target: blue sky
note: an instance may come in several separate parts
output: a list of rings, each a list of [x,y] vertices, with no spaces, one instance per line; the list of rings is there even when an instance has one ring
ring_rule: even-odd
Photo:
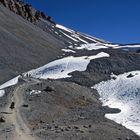
[[[73,29],[79,31],[98,37],[114,43],[140,43],[140,0],[26,0],[24,1],[28,2],[33,5],[36,9],[44,11],[46,14],[52,16],[55,21],[60,24],[65,25],[65,26]]]

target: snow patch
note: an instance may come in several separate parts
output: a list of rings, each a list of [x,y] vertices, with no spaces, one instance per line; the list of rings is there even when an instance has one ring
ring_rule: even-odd
[[[0,97],[3,97],[5,93],[5,90],[0,90]]]
[[[116,44],[111,44],[97,43],[89,43],[87,44],[81,44],[80,46],[76,46],[70,45],[68,48],[79,50],[84,50],[82,49],[89,50],[96,50],[101,49],[114,48],[119,46]]]
[[[61,31],[60,32],[70,39],[76,42],[80,42],[78,40],[72,37]]]
[[[90,44],[83,44],[79,46],[81,47],[75,47],[75,49],[82,50],[80,49],[93,50],[104,49],[108,48],[108,47],[98,43],[92,43]]]
[[[55,34],[59,35],[58,32],[55,31]]]
[[[97,55],[90,56],[87,58],[91,60],[104,57],[109,57],[110,55],[104,52],[100,52],[102,53],[98,53]]]
[[[71,46],[67,46],[69,47],[67,48],[74,49],[73,45],[69,45]]]
[[[108,42],[102,39],[100,39],[94,36],[89,35],[84,33],[81,33],[79,34],[86,38],[97,43],[97,42],[100,43],[98,42],[102,43],[101,42],[107,43]]]
[[[39,90],[32,90],[32,92],[31,90],[29,94],[32,95],[36,95],[41,93],[41,91]]]
[[[14,78],[1,85],[0,86],[0,97],[4,96],[5,92],[5,90],[4,89],[11,86],[16,85],[18,82],[18,80],[20,76],[18,76]]]
[[[138,44],[135,45],[135,44],[130,45],[132,44],[129,45],[125,45],[113,44],[104,44],[105,46],[110,47],[113,49],[121,49],[125,51],[136,51],[140,49],[140,45]]]
[[[62,49],[63,52],[69,52],[76,53],[76,52],[70,49]]]
[[[75,34],[70,35],[73,37],[74,37],[80,41],[86,44],[88,44],[88,42],[80,38],[79,35]]]
[[[115,48],[119,46],[118,44],[110,44],[106,43],[108,44],[103,44],[108,47]]]
[[[1,85],[0,84],[0,89],[3,89],[17,84],[18,82],[18,80],[20,76],[18,76],[14,78]]]
[[[60,29],[64,30],[70,33],[73,33],[74,31],[61,25],[57,24],[56,23],[56,27]]]
[[[75,71],[84,71],[88,68],[87,67],[91,60],[104,57],[109,57],[109,54],[102,52],[96,55],[92,56],[88,56],[76,57],[71,56],[56,60],[47,64],[47,65],[41,67],[30,71],[28,73],[29,75],[35,78],[46,79],[54,79],[67,78],[72,76],[70,75],[69,74]],[[26,72],[25,75],[27,74]]]
[[[90,37],[83,35],[82,34],[83,37],[94,42],[98,42],[98,41],[91,37]]]
[[[0,86],[0,97],[4,96],[5,92],[5,90],[4,89],[11,86],[16,85],[18,82],[18,80],[20,76],[18,76],[14,78],[1,85]]]
[[[115,47],[116,48],[140,48],[140,45],[117,45],[119,46]]]
[[[129,129],[133,130],[133,131],[139,135],[140,135],[140,71],[132,71],[134,72],[130,72],[122,74],[117,76],[113,75],[110,77],[114,77],[114,78],[105,82],[105,81],[102,82],[94,86],[93,88],[97,89],[101,97],[102,98],[100,98],[104,106],[108,106],[112,108],[118,108],[122,111],[120,113],[114,114],[107,114],[104,116],[112,120],[113,120],[118,123],[121,124]]]

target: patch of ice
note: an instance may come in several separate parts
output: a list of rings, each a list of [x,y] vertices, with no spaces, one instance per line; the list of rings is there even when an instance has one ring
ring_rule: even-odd
[[[90,56],[75,57],[71,56],[67,57],[57,60],[54,61],[49,63],[46,65],[36,69],[29,71],[28,74],[32,76],[32,77],[44,79],[54,79],[67,78],[72,76],[70,75],[69,74],[75,71],[84,71],[86,70],[89,63],[90,63],[90,59],[91,60],[104,57],[109,57],[109,54],[102,52],[100,53],[96,54],[98,55]],[[25,75],[27,74],[26,72]]]
[[[63,52],[69,52],[76,53],[76,52],[70,49],[62,49]]]
[[[104,106],[107,106],[106,105],[112,108],[118,108],[122,111],[120,113],[114,114],[106,114],[105,116],[110,119],[113,120],[132,130],[139,135],[140,135],[140,93],[140,71],[132,71],[134,72],[130,72],[119,75],[117,76],[113,75],[111,76],[116,78],[114,79],[112,79],[105,82],[105,81],[102,82],[94,86],[93,88],[97,89],[101,97],[102,98],[100,98],[103,103]]]

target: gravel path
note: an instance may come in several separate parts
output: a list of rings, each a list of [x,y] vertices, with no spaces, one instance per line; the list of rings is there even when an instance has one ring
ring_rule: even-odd
[[[4,115],[6,123],[10,125],[10,124],[14,127],[14,131],[12,135],[13,135],[12,137],[8,136],[10,137],[6,136],[5,138],[9,140],[35,140],[35,138],[30,130],[27,126],[24,120],[24,118],[22,118],[21,114],[21,110],[23,103],[24,105],[23,99],[23,95],[28,86],[29,86],[39,83],[39,81],[38,80],[34,80],[32,79],[31,81],[27,81],[27,82],[15,88],[15,90],[13,92],[13,96],[11,100],[12,102],[10,103],[9,101],[9,106],[8,104],[4,110],[3,108],[4,112],[8,112]],[[13,102],[13,107],[12,109],[8,107],[12,105]]]

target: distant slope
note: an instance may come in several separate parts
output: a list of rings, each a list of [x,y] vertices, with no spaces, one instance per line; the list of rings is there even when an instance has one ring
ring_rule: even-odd
[[[45,32],[24,19],[5,8],[3,5],[0,5],[0,83],[2,83],[10,79],[16,75],[20,73],[42,65],[47,63],[53,59],[57,56],[61,54],[61,48],[63,48],[63,43],[55,38],[51,35],[46,32]]]
[[[102,44],[103,43],[108,44],[109,42],[99,39],[95,37],[90,36],[83,33],[81,33],[77,31],[72,30],[68,28],[58,24],[55,25],[50,23],[49,21],[42,19],[41,18],[39,22],[38,20],[35,24],[42,29],[47,32],[51,34],[56,38],[63,41],[67,46],[73,45],[74,46],[78,46],[82,44],[94,43],[98,43]]]

